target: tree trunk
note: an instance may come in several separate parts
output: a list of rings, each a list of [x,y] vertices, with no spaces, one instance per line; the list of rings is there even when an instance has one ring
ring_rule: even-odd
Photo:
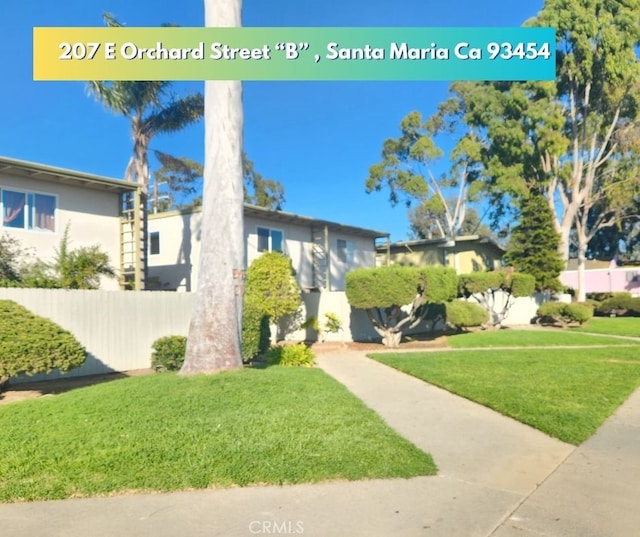
[[[586,299],[586,252],[587,244],[580,239],[578,249],[578,265],[577,269],[578,283],[578,287],[576,297],[577,302],[584,302]]]
[[[185,360],[180,374],[210,373],[242,367],[241,346],[242,306],[244,287],[243,185],[242,162],[242,139],[243,123],[242,90],[240,81],[206,81],[205,86],[205,155],[200,264],[196,300],[189,330]],[[241,24],[241,0],[205,0],[205,24],[210,27],[235,27]]]

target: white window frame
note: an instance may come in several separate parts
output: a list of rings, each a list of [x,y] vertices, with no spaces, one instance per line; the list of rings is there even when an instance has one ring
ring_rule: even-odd
[[[59,204],[58,196],[52,193],[35,190],[26,190],[9,186],[0,186],[0,228],[6,230],[18,230],[30,232],[57,234],[58,208]],[[53,218],[54,230],[33,226],[29,227],[29,221],[35,222],[36,218],[32,211],[36,208],[29,204],[29,197],[38,195],[54,198],[54,209]],[[3,200],[5,191],[25,195],[25,204],[23,208],[24,214],[24,227],[17,227],[5,225],[3,221],[4,217],[4,204]]]
[[[256,236],[257,240],[256,247],[258,253],[269,252],[277,251],[285,254],[286,244],[285,239],[285,235],[284,230],[277,228],[269,227],[260,225],[256,225]],[[273,239],[272,234],[274,231],[280,233],[282,238],[281,241],[281,250],[273,250]],[[266,249],[260,249],[260,230],[268,230],[268,244]]]
[[[337,258],[339,262],[345,264],[349,265],[353,265],[355,260],[356,242],[346,239],[342,239],[338,238],[336,241],[336,246]],[[340,242],[344,242],[344,248],[340,247]]]

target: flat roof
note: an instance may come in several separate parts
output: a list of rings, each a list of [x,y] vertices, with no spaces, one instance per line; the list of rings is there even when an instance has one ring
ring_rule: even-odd
[[[57,183],[66,185],[77,186],[120,193],[138,190],[138,185],[120,180],[67,169],[44,165],[0,156],[0,173],[5,173],[15,177],[22,177]]]
[[[389,236],[388,232],[358,227],[296,214],[282,211],[273,210],[249,204],[244,204],[244,211],[245,216],[267,219],[274,222],[279,222],[287,224],[297,224],[310,227],[327,228],[331,231],[369,238],[385,238]],[[179,211],[171,211],[153,214],[148,214],[150,219],[164,218],[184,214],[189,214],[202,211],[200,207],[196,207]]]
[[[424,246],[434,246],[449,247],[451,242],[454,239],[446,238],[437,238],[435,239],[421,239],[406,241],[395,242],[388,245],[392,249],[400,249]],[[482,235],[466,235],[455,237],[455,242],[477,242],[483,244],[490,244],[503,251],[505,250],[490,238]],[[382,251],[386,251],[386,246],[380,246],[378,249]]]

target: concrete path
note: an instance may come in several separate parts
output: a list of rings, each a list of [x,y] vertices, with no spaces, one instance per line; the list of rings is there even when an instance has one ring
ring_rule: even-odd
[[[640,526],[636,507],[640,500],[639,451],[640,391],[589,441],[577,449],[487,409],[370,360],[360,353],[339,352],[319,357],[319,365],[380,414],[394,428],[425,451],[431,452],[440,469],[439,476],[399,480],[379,480],[279,487],[255,487],[231,489],[16,504],[0,504],[0,534],[15,537],[121,537],[190,537],[280,535],[356,537],[362,536],[495,537],[530,536],[635,537]]]

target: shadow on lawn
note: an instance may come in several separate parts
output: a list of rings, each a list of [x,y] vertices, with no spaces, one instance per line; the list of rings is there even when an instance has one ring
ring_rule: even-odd
[[[97,375],[33,382],[26,382],[13,385],[10,383],[6,384],[0,388],[0,404],[10,403],[30,399],[60,394],[80,388],[140,375],[153,374],[153,370],[140,370],[131,372],[119,373],[110,373],[101,375]]]

